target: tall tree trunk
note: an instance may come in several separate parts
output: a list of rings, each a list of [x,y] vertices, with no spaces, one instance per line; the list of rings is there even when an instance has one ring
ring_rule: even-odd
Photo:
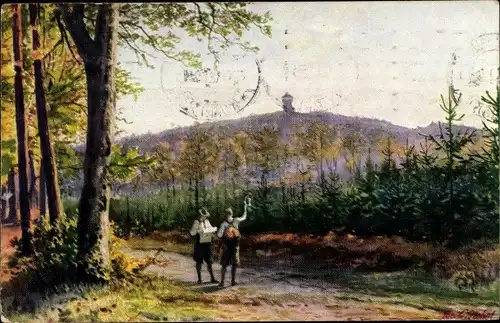
[[[3,222],[5,221],[7,216],[8,204],[7,200],[3,198],[5,193],[9,192],[8,191],[6,186],[2,184],[0,194],[2,196],[1,200],[1,204],[0,221]]]
[[[297,161],[296,167],[296,171],[301,175],[302,175],[299,186],[300,186],[300,193],[301,201],[304,202],[305,202],[305,197],[306,183],[304,177],[307,173],[307,170],[305,173],[299,166],[299,162]]]
[[[34,154],[31,148],[28,152],[29,160],[29,178],[30,182],[29,187],[29,194],[30,204],[32,207],[35,206],[35,202],[36,194],[35,195],[36,187],[36,175],[34,161]]]
[[[319,140],[319,164],[320,170],[320,183],[323,193],[324,191],[325,177],[324,173],[324,169],[323,160],[324,162],[323,153],[323,143],[324,139],[322,135],[320,133]]]
[[[27,166],[28,154],[26,118],[26,112],[24,106],[23,79],[22,72],[22,53],[21,49],[22,35],[22,25],[21,8],[19,4],[12,4],[13,16],[13,46],[15,66],[15,93],[16,121],[18,148],[18,169],[19,191],[22,237],[22,250],[23,254],[27,255],[31,253],[30,238],[30,211],[28,191],[28,171]]]
[[[12,222],[13,223],[17,222],[18,218],[19,218],[18,214],[19,214],[17,206],[16,194],[15,175],[15,169],[16,168],[12,167],[8,175],[7,185],[8,189],[8,190],[11,194],[11,196],[8,203],[9,205],[9,211],[8,222]]]
[[[176,193],[176,180],[175,176],[172,175],[171,178],[172,176],[172,190],[173,196],[175,199]]]
[[[114,131],[116,101],[115,80],[116,50],[118,21],[120,4],[114,3],[100,4],[96,20],[95,39],[91,38],[84,22],[84,4],[62,4],[64,21],[84,63],[87,81],[87,94],[88,112],[86,146],[84,162],[84,181],[79,206],[79,218],[78,222],[79,234],[79,278],[88,281],[107,279],[110,269],[109,240],[109,164]],[[96,267],[98,273],[91,273],[91,265]]]
[[[199,212],[197,211],[200,207],[199,195],[199,180],[197,177],[195,180],[194,194],[195,192],[195,206],[196,212]]]
[[[216,190],[215,193],[215,205],[214,212],[215,214],[219,214],[220,210],[223,210],[223,208],[221,208],[220,198],[220,194],[219,190]],[[227,206],[227,204],[224,204],[224,206]]]
[[[233,174],[233,175],[231,179],[232,189],[233,194],[235,194],[236,190],[236,179],[235,181],[236,176],[235,175],[237,174]]]
[[[227,189],[228,184],[226,180],[226,176],[224,176],[224,184],[223,182],[224,188],[224,205],[227,205],[228,197],[228,187]],[[235,194],[234,189],[232,193],[233,195]],[[225,172],[224,174],[226,174]]]
[[[193,182],[192,178],[189,178],[188,192],[189,200],[189,207],[192,207],[193,205],[193,199],[192,190],[193,192],[192,183]]]
[[[44,77],[41,59],[43,55],[39,52],[40,46],[40,41],[38,29],[38,23],[39,4],[29,4],[30,18],[30,24],[32,28],[32,33],[34,64],[35,83],[36,105],[38,125],[38,131],[40,139],[40,144],[42,156],[44,162],[43,173],[44,171],[47,193],[49,214],[51,223],[53,223],[62,216],[63,211],[59,185],[56,161],[53,147],[51,143],[48,121],[44,87]]]
[[[286,186],[284,181],[281,182],[282,203],[283,209],[287,223],[287,229],[290,230],[291,226],[291,218],[288,205],[286,190]]]
[[[223,194],[224,200],[224,205],[227,205],[228,195],[228,190],[227,186],[228,186],[227,180],[228,168],[226,165],[226,163],[224,163],[224,168],[223,166],[222,174],[224,190],[224,196]],[[233,193],[234,195],[234,190]]]
[[[43,158],[41,159],[40,165],[39,190],[40,195],[39,199],[40,201],[39,205],[40,215],[40,219],[44,218],[46,215],[47,203],[46,184],[45,177],[43,169],[44,165],[43,164]]]

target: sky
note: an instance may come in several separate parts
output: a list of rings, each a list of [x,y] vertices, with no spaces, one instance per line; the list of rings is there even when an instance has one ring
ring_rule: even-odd
[[[271,39],[254,29],[244,34],[244,39],[259,47],[258,54],[246,53],[232,49],[221,57],[219,82],[214,82],[214,75],[210,75],[198,83],[184,80],[185,66],[159,57],[150,61],[156,68],[151,69],[131,63],[135,58],[134,53],[126,48],[119,49],[119,61],[145,89],[136,102],[130,97],[121,98],[117,104],[123,115],[131,124],[120,124],[124,135],[159,132],[174,127],[190,125],[196,121],[178,111],[183,107],[193,109],[201,122],[209,119],[205,116],[212,110],[222,111],[221,119],[232,119],[250,115],[268,113],[281,110],[281,96],[288,91],[294,98],[293,104],[298,112],[322,110],[349,116],[361,116],[386,120],[392,123],[409,127],[425,126],[434,121],[443,120],[443,113],[439,106],[440,94],[446,94],[450,79],[463,95],[460,111],[465,114],[463,124],[481,127],[480,119],[474,111],[478,98],[488,90],[494,92],[499,64],[499,3],[491,1],[356,2],[257,2],[248,7],[259,13],[269,12],[273,18]],[[255,59],[261,62],[261,80],[265,81],[253,103],[237,114],[228,108],[235,98],[239,98],[245,93],[250,97],[259,77]],[[185,37],[178,47],[202,53],[207,67],[212,66],[213,59],[208,54],[205,44]],[[238,108],[245,106],[246,99],[237,104]]]

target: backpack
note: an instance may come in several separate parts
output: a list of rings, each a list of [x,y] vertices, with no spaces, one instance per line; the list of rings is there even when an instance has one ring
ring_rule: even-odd
[[[241,236],[240,231],[231,223],[229,223],[229,225],[225,230],[223,234],[223,239],[227,241],[234,242],[239,240]]]

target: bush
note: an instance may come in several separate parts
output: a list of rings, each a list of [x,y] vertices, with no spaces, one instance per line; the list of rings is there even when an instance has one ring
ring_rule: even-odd
[[[34,252],[28,257],[23,257],[21,253],[21,240],[16,238],[11,242],[16,251],[8,263],[10,267],[20,266],[23,270],[15,274],[15,278],[28,279],[37,291],[41,291],[65,284],[78,283],[78,232],[76,216],[64,216],[52,225],[46,216],[33,230],[31,240]],[[119,252],[123,241],[114,235],[114,225],[110,227],[110,246],[111,268],[109,276],[102,276],[98,273],[96,278],[107,280],[126,278],[141,268],[142,263],[136,261]]]
[[[470,289],[474,290],[479,287],[489,285],[500,278],[500,249],[498,246],[494,249],[490,248],[489,249],[467,248],[451,253],[443,254],[434,265],[434,274],[440,278],[449,279],[460,289]]]
[[[79,200],[77,199],[72,198],[70,199],[64,199],[63,201],[63,205],[64,213],[70,215],[74,215],[78,214]]]
[[[16,238],[11,242],[16,251],[10,265],[15,266],[17,261],[24,269],[22,274],[28,274],[42,289],[46,286],[59,285],[63,283],[74,282],[77,275],[77,261],[78,241],[77,220],[64,217],[54,225],[50,224],[48,217],[45,217],[33,230],[31,240],[33,248],[33,254],[29,257],[22,257],[21,252],[21,240]]]

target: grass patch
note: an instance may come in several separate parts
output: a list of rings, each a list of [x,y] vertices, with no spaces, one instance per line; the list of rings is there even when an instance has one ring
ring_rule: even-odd
[[[197,291],[189,290],[162,277],[143,276],[131,285],[119,288],[90,288],[84,291],[81,297],[74,297],[59,305],[55,305],[53,301],[47,301],[34,313],[11,313],[9,318],[13,321],[32,322],[65,321],[119,321],[123,322],[132,321],[199,321],[214,320],[218,315],[216,307],[206,305],[215,303],[214,299]]]
[[[416,302],[427,308],[441,310],[451,305],[459,305],[475,307],[480,306],[493,307],[498,306],[498,291],[500,286],[500,282],[497,281],[487,287],[481,288],[474,292],[459,290],[449,281],[438,279],[426,274],[420,270],[411,270],[389,273],[369,273],[352,270],[338,270],[325,278],[331,282],[350,291],[344,295],[347,297],[355,297],[360,301],[371,301],[371,297],[376,297],[380,299],[392,299],[390,302],[394,304],[413,304]]]

